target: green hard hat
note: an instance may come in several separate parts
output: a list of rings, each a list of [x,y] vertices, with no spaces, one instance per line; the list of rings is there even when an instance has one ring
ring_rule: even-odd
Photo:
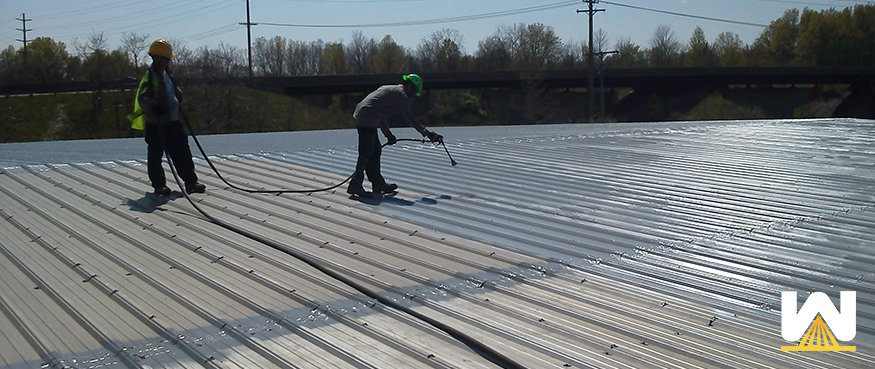
[[[403,80],[412,84],[416,89],[416,96],[422,96],[423,86],[424,84],[422,78],[417,74],[406,74],[402,76]]]

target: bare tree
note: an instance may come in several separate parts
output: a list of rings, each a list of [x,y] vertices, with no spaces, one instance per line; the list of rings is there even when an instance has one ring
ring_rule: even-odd
[[[286,54],[288,59],[286,64],[291,75],[314,75],[320,73],[320,58],[325,47],[324,41],[320,40],[310,42],[296,41],[290,40],[288,43],[288,50]]]
[[[106,50],[106,41],[104,33],[93,33],[88,36],[88,40],[83,44],[78,43],[78,38],[73,40],[73,46],[76,51],[78,56],[83,59],[87,58],[92,53],[99,50],[104,51]]]
[[[187,78],[195,73],[196,65],[196,58],[195,51],[188,48],[184,42],[174,39],[166,39],[172,45],[174,57],[173,58],[172,70],[177,77],[183,78]]]
[[[462,34],[458,30],[452,29],[443,29],[433,33],[428,37],[423,39],[417,48],[416,54],[420,67],[426,71],[436,71],[445,72],[458,70],[461,64],[461,60],[464,53],[462,46],[464,42]]]
[[[370,73],[373,56],[376,51],[377,47],[375,40],[366,38],[361,31],[355,31],[352,35],[352,39],[346,47],[346,51],[351,73],[361,74]]]
[[[676,61],[681,50],[681,46],[676,37],[673,31],[669,25],[660,25],[657,28],[651,41],[651,48],[649,53],[649,57],[651,65],[661,67],[665,67],[672,66]]]
[[[478,49],[475,54],[475,63],[480,70],[504,70],[509,68],[512,60],[510,43],[501,34],[496,34],[486,38],[478,43]]]
[[[583,55],[580,50],[584,50],[582,44],[578,42],[579,43],[569,43],[563,44],[561,53],[557,65],[562,69],[573,69],[580,65]]]
[[[134,32],[127,33],[123,33],[121,40],[122,44],[122,49],[128,53],[133,66],[134,66],[134,73],[136,76],[141,65],[141,57],[146,49],[146,41],[150,35],[146,34],[138,34]]]
[[[594,45],[594,52],[598,53],[602,53],[606,51],[608,47],[609,41],[607,33],[604,29],[600,28],[594,33],[593,39]]]
[[[263,37],[259,37],[256,41],[254,47],[254,61],[256,65],[256,69],[265,75],[274,77],[284,75],[288,69],[286,63],[287,59],[287,40],[281,36],[275,36],[269,40]]]
[[[595,55],[594,57],[598,64],[603,61],[605,56],[603,53],[607,51],[609,42],[606,30],[599,28],[593,35],[593,51]],[[582,62],[587,63],[589,59],[587,57],[589,50],[588,46],[588,42],[582,42],[580,45],[582,52]]]

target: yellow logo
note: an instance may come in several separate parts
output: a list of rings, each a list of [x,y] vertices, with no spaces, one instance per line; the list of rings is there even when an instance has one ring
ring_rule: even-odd
[[[781,346],[781,351],[856,351],[856,346],[844,346],[839,344],[836,338],[820,314],[818,314],[797,346]]]
[[[797,293],[785,290],[782,294],[782,335],[785,340],[790,341],[799,340],[799,344],[795,346],[781,346],[781,351],[856,351],[856,346],[841,345],[838,340],[849,341],[853,339],[856,333],[856,293],[852,291],[841,291],[841,314],[835,307],[826,295],[820,292],[813,293],[797,313]],[[805,322],[811,322],[806,329]]]

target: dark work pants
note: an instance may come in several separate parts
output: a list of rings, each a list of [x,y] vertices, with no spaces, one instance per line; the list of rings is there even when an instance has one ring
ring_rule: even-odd
[[[187,136],[180,122],[176,121],[168,125],[160,125],[149,123],[145,124],[145,140],[147,144],[147,159],[148,175],[153,188],[159,189],[166,186],[165,172],[162,166],[162,161],[165,150],[169,155],[179,175],[186,184],[192,184],[197,182],[197,177],[194,170],[194,166]],[[163,132],[164,140],[160,139]]]
[[[370,128],[358,127],[358,157],[355,172],[353,176],[353,180],[361,181],[365,173],[371,183],[381,185],[386,182],[380,172],[381,143],[379,141],[377,128]]]

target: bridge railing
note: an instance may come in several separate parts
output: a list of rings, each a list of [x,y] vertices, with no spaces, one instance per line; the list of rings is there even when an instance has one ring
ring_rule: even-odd
[[[602,70],[598,78],[603,79],[604,88],[657,88],[661,86],[768,85],[773,84],[867,84],[871,87],[875,80],[875,67],[715,67],[711,68],[610,68]],[[401,83],[399,74],[370,74],[366,75],[327,75],[280,77],[183,79],[179,84],[225,84],[244,85],[291,95],[313,95],[343,93],[368,92],[381,85]],[[520,71],[499,71],[440,73],[422,73],[428,90],[461,89],[516,88],[534,84],[543,88],[576,88],[588,86],[589,71],[584,70],[552,70],[536,72]],[[131,89],[136,87],[136,79],[95,82],[71,82],[0,85],[0,95],[81,92],[85,91]]]

